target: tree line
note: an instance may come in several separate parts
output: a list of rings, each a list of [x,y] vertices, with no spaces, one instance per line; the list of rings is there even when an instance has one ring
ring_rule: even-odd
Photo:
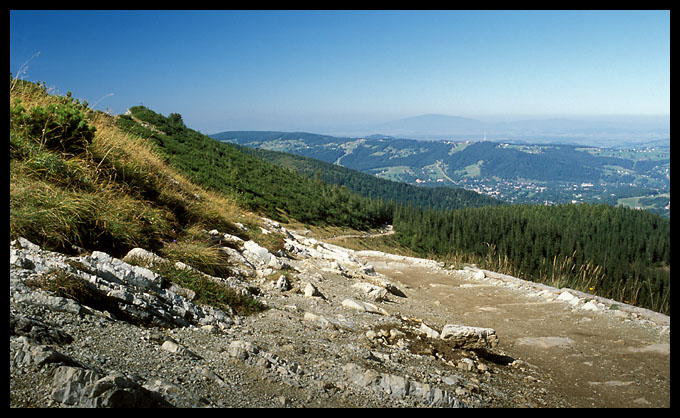
[[[553,206],[531,205],[512,205],[439,211],[410,206],[396,208],[393,220],[396,237],[400,243],[422,254],[432,254],[465,261],[473,261],[524,279],[573,288],[670,314],[670,221],[649,212],[600,204],[567,204]]]

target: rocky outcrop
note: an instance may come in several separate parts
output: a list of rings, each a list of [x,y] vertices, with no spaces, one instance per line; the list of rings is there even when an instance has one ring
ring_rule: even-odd
[[[348,380],[358,386],[372,390],[380,394],[390,395],[401,400],[407,397],[415,398],[418,402],[428,406],[441,407],[464,407],[465,405],[453,394],[439,388],[430,386],[429,384],[407,379],[402,376],[378,372],[372,369],[365,369],[353,363],[348,363],[343,368],[343,372]]]
[[[86,256],[70,257],[44,251],[21,237],[10,245],[10,300],[20,304],[44,306],[51,310],[76,314],[100,312],[107,316],[150,326],[175,327],[193,324],[218,326],[224,328],[228,327],[234,322],[228,313],[211,307],[193,304],[190,300],[190,292],[164,282],[162,277],[148,269],[127,263],[98,251]],[[40,280],[56,280],[63,277],[78,295],[77,299],[51,295],[36,288]],[[137,257],[140,250],[132,250]],[[34,283],[32,288],[26,284]]]

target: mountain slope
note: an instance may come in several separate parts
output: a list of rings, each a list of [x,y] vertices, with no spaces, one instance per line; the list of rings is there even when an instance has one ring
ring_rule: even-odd
[[[244,206],[277,220],[285,220],[289,217],[296,220],[313,224],[323,224],[340,225],[360,229],[375,227],[389,221],[392,209],[388,204],[362,198],[341,187],[333,186],[300,175],[294,172],[260,160],[230,145],[217,142],[181,124],[173,124],[171,120],[139,105],[129,109],[132,116],[122,116],[118,122],[121,127],[148,136],[166,155],[170,163],[185,172],[191,179],[214,190],[235,195]],[[156,131],[152,131],[136,122],[133,117],[156,127]]]
[[[394,201],[398,204],[428,207],[439,209],[457,209],[461,208],[499,205],[504,203],[490,197],[460,188],[438,187],[419,187],[400,182],[383,179],[341,166],[324,162],[320,160],[293,154],[256,148],[243,147],[242,151],[253,155],[261,159],[298,172],[309,177],[318,178],[327,183],[345,186],[351,191],[370,198]]]
[[[252,224],[253,220],[237,207],[234,199],[227,195],[215,195],[191,182],[180,172],[167,165],[152,144],[142,137],[127,134],[115,126],[115,118],[100,112],[93,111],[68,95],[63,97],[48,94],[43,86],[11,79],[10,102],[10,238],[23,236],[50,249],[74,252],[76,247],[110,252],[118,256],[137,246],[158,250],[174,240],[181,240],[184,233],[194,225],[209,223],[227,231],[237,232],[234,221]]]

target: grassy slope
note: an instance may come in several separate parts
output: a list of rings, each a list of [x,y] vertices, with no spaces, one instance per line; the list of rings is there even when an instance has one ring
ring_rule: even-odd
[[[45,89],[34,84],[18,81],[10,85],[10,238],[22,235],[50,248],[70,251],[73,245],[89,250],[100,249],[119,255],[136,246],[158,250],[187,235],[187,231],[203,226],[210,226],[227,232],[238,233],[235,222],[250,224],[257,223],[256,218],[240,209],[233,196],[211,192],[191,182],[182,174],[165,163],[154,146],[143,138],[123,132],[115,125],[115,118],[100,112],[95,112],[68,97],[49,95]],[[64,108],[72,112],[72,119],[95,128],[95,134],[84,146],[65,149],[50,144],[49,132],[32,129],[36,122],[52,123]],[[41,120],[35,116],[39,109],[47,110],[47,116]],[[58,144],[63,138],[50,140]]]
[[[234,196],[208,190],[192,182],[183,174],[166,163],[156,147],[145,138],[123,132],[116,125],[115,117],[89,109],[86,104],[65,96],[50,95],[43,86],[10,79],[10,240],[22,236],[47,249],[71,254],[96,250],[104,251],[116,257],[121,257],[134,247],[151,249],[171,261],[182,261],[208,274],[220,276],[226,272],[226,262],[218,249],[209,243],[204,230],[215,228],[270,247],[277,244],[276,238],[262,234],[259,226],[260,218],[239,206]],[[236,311],[251,312],[262,308],[257,303],[213,282],[206,282],[201,275],[176,270],[171,265],[156,266],[168,280],[179,282],[199,293],[199,300],[218,306],[231,305]],[[248,226],[247,232],[237,227],[237,223]]]

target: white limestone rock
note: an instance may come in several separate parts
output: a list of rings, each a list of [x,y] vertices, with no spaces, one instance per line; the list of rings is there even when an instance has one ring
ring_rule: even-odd
[[[480,348],[495,348],[498,343],[498,339],[495,329],[451,324],[446,324],[440,333],[440,338],[449,342],[456,347],[469,349]]]

